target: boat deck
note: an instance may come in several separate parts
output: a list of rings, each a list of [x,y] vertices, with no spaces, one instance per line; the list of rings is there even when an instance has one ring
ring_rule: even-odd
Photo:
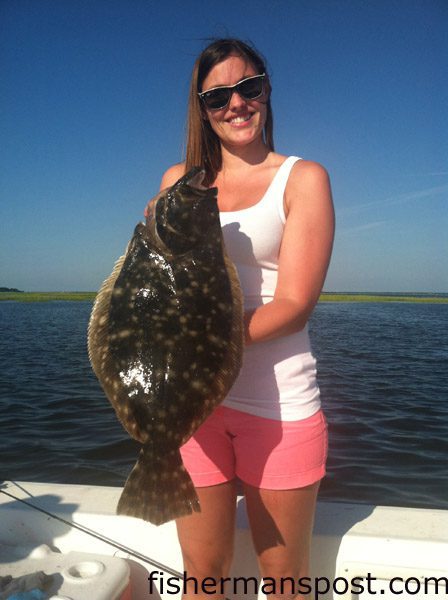
[[[347,600],[373,598],[381,594],[382,600],[409,599],[435,600],[448,595],[448,511],[327,502],[318,502],[312,549],[311,598]],[[0,575],[6,575],[5,550],[14,545],[16,560],[26,558],[29,552],[43,544],[62,553],[81,552],[125,558],[130,568],[132,600],[180,598],[183,567],[174,521],[158,527],[134,518],[114,515],[121,489],[110,487],[14,482],[5,482],[0,488],[0,543],[4,547],[0,557]],[[252,546],[246,515],[244,497],[238,497],[237,526],[234,562],[226,594],[229,599],[244,597],[253,600],[270,596],[274,588],[262,584]],[[154,583],[151,587],[148,577],[152,571]]]

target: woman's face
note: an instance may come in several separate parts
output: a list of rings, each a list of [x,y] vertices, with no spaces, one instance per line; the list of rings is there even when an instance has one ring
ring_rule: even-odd
[[[210,110],[203,106],[204,115],[213,130],[219,138],[222,144],[229,147],[244,146],[256,142],[262,142],[262,135],[266,119],[267,110],[266,105],[268,97],[267,93],[255,100],[246,100],[234,91],[227,106],[218,110]],[[204,80],[202,86],[202,92],[215,87],[234,85],[243,79],[259,74],[247,58],[235,55],[231,55],[213,67]]]

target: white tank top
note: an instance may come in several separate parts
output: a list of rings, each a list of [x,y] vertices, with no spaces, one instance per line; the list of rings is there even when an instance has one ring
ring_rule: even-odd
[[[287,421],[302,420],[312,415],[320,409],[320,395],[316,380],[316,362],[312,354],[307,325],[302,331],[268,341],[253,344],[245,348],[242,370],[224,402],[224,406],[266,418]],[[280,166],[263,198],[256,204],[246,209],[219,213],[227,252],[237,268],[245,300],[245,309],[253,309],[273,299],[277,280],[279,251],[286,219],[283,206],[284,191],[292,167],[299,158],[291,156]]]

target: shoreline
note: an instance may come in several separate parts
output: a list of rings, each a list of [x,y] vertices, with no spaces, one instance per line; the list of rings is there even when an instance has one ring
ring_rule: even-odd
[[[378,293],[339,293],[323,292],[319,298],[319,302],[400,302],[423,303],[448,303],[448,295],[415,294],[417,295],[408,294]],[[0,301],[31,302],[66,301],[89,301],[93,302],[96,296],[97,292],[0,292]]]

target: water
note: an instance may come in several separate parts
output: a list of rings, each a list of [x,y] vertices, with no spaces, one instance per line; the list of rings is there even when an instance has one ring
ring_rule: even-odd
[[[328,499],[391,505],[448,508],[448,345],[447,340],[448,304],[372,303],[321,303],[317,307],[310,323],[312,342],[319,366],[319,381],[330,431],[329,472],[321,487],[321,497]],[[90,302],[17,303],[4,301],[0,305],[0,432],[0,448],[3,479],[111,485],[122,485],[138,455],[138,445],[123,431],[90,368],[86,348],[86,329],[91,307]]]
[[[448,508],[448,305],[400,303],[373,303],[361,304],[322,303],[318,306],[310,325],[315,353],[319,360],[321,389],[330,429],[329,475],[322,488],[323,495],[332,499],[364,501],[382,504]]]

